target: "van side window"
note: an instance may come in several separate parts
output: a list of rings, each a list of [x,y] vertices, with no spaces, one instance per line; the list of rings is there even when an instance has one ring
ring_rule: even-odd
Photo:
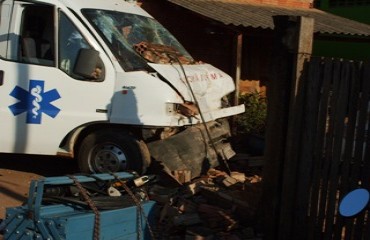
[[[53,66],[55,61],[54,60],[54,24],[53,26],[54,18],[54,10],[52,6],[42,5],[24,5],[24,8],[22,16],[22,23],[20,29],[19,48],[18,59],[12,59],[22,62],[42,65]]]
[[[59,68],[66,73],[75,79],[97,81],[102,81],[104,78],[104,67],[100,58],[98,58],[98,63],[95,69],[88,76],[79,74],[75,71],[75,67],[79,56],[83,49],[92,49],[85,38],[77,28],[67,16],[62,12],[60,12],[59,17]]]

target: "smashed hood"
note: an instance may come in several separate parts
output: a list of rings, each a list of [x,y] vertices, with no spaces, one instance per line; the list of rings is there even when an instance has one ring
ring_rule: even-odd
[[[220,107],[222,97],[230,93],[235,90],[235,86],[231,77],[222,71],[209,64],[183,65],[184,71],[183,73],[181,66],[177,64],[168,65],[149,63],[150,66],[154,69],[172,85],[181,94],[185,101],[194,102],[190,88],[191,87],[197,100],[201,108],[208,110]],[[188,79],[190,87],[186,84]],[[184,72],[186,73],[187,81],[185,77]]]

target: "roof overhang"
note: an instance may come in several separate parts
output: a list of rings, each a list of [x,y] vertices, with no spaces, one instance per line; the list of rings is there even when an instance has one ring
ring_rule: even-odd
[[[333,34],[368,37],[370,36],[370,25],[361,23],[316,9],[292,8],[263,4],[253,4],[246,0],[167,0],[170,2],[211,19],[227,25],[267,29],[274,29],[273,16],[283,15],[292,16],[299,16],[310,17],[314,19],[315,23],[314,29],[315,33],[328,34]]]

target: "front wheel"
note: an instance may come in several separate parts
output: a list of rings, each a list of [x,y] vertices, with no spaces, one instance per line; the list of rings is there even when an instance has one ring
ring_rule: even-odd
[[[95,173],[110,172],[114,172],[132,170],[141,174],[145,172],[150,163],[150,156],[149,151],[145,143],[137,139],[128,133],[114,130],[102,130],[89,134],[82,142],[78,154],[78,161],[79,167],[82,172]]]

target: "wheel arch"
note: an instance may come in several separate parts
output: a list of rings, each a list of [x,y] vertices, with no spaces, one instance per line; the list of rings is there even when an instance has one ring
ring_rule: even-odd
[[[103,129],[107,130],[107,131],[111,130],[115,130],[124,131],[133,135],[141,139],[141,137],[138,130],[131,126],[124,125],[120,124],[114,124],[103,122],[93,122],[91,123],[85,124],[77,127],[69,132],[64,138],[60,144],[59,148],[58,155],[73,158],[75,158],[78,153],[81,144],[84,138],[93,132]]]

